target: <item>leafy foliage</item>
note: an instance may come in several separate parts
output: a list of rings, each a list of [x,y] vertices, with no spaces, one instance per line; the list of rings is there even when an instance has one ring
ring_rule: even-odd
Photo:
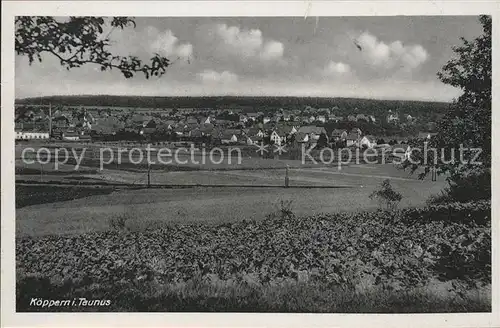
[[[136,56],[128,56],[128,57],[113,55],[109,48],[111,44],[109,36],[114,29],[124,29],[130,26],[136,27],[134,19],[127,17],[114,17],[108,20],[102,17],[70,17],[65,22],[49,16],[40,17],[24,16],[17,16],[15,20],[16,35],[15,42],[15,52],[19,55],[27,56],[31,65],[36,60],[42,63],[42,54],[47,53],[58,58],[62,66],[69,70],[88,64],[95,64],[100,66],[101,71],[117,69],[127,78],[133,77],[135,73],[142,72],[146,78],[163,75],[170,63],[169,59],[155,53],[149,63],[145,63]],[[106,35],[104,29],[109,25],[111,29]]]
[[[487,202],[458,204],[392,212],[385,211],[320,215],[292,220],[284,220],[280,217],[261,221],[250,221],[216,225],[179,225],[141,231],[111,231],[72,236],[18,237],[16,241],[16,258],[18,277],[18,301],[27,300],[31,297],[43,297],[44,293],[55,297],[54,288],[69,288],[74,298],[92,286],[105,286],[114,298],[113,290],[134,290],[144,288],[146,282],[161,286],[168,284],[182,284],[193,279],[214,279],[222,283],[236,282],[252,286],[260,286],[289,281],[306,281],[310,284],[319,284],[325,288],[355,289],[361,285],[377,286],[385,290],[404,290],[426,285],[433,279],[455,279],[471,284],[491,282],[491,205]],[[37,284],[37,288],[28,288],[30,279],[46,279],[47,285]]]
[[[409,167],[413,172],[421,165],[425,165],[425,172],[421,175],[421,179],[435,167],[438,174],[449,174],[450,191],[451,198],[457,200],[463,200],[465,195],[486,199],[491,197],[491,78],[492,71],[491,52],[491,16],[481,16],[479,20],[483,27],[483,34],[472,41],[462,39],[463,45],[453,48],[457,56],[448,62],[437,75],[443,82],[462,89],[463,93],[438,124],[437,129],[438,134],[427,142],[417,142],[413,145],[425,150],[421,152],[413,152],[411,157],[403,165],[404,169]],[[463,157],[459,157],[460,148],[464,148]],[[468,189],[472,184],[473,188]]]

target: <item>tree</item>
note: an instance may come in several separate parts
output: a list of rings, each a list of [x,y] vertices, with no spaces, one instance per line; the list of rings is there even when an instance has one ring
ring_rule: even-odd
[[[411,157],[412,163],[408,160],[403,163],[403,168],[410,167],[413,173],[419,166],[424,166],[424,172],[418,176],[423,179],[434,167],[438,174],[449,174],[448,181],[450,185],[447,191],[462,199],[483,198],[491,198],[491,79],[492,69],[491,56],[492,52],[491,43],[491,16],[480,16],[479,20],[483,28],[483,34],[472,41],[461,38],[463,45],[452,48],[457,56],[449,60],[438,74],[439,79],[447,84],[461,88],[463,93],[454,103],[449,110],[438,123],[436,128],[437,134],[428,141],[427,148],[439,150],[437,154],[433,151],[417,153],[413,152]],[[463,160],[457,158],[460,147],[469,150],[463,152]],[[475,158],[478,151],[472,149],[481,149],[479,157]],[[478,165],[473,160],[483,163]],[[422,147],[422,143],[417,146]]]
[[[134,19],[127,17],[116,17],[106,20],[101,17],[70,17],[65,21],[48,16],[41,17],[17,16],[15,20],[15,52],[19,55],[28,56],[30,65],[36,60],[42,63],[42,54],[46,53],[58,58],[61,65],[68,70],[88,64],[99,65],[102,71],[117,69],[127,78],[133,77],[135,73],[142,72],[146,78],[163,75],[170,64],[170,60],[155,53],[149,63],[145,63],[136,56],[121,56],[113,55],[110,50],[111,45],[109,36],[114,29],[124,29],[130,26],[136,27]],[[105,34],[105,27],[111,28],[109,32]]]
[[[328,139],[325,133],[322,132],[319,137],[319,138],[317,142],[317,146],[320,150],[321,149],[328,146]]]

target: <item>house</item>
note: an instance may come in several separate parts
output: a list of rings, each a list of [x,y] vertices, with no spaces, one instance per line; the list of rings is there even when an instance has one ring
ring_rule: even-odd
[[[253,112],[251,113],[247,113],[247,115],[246,115],[249,120],[256,121],[259,116],[259,113],[255,113]]]
[[[238,138],[237,134],[231,131],[229,131],[227,130],[223,132],[221,136],[221,142],[224,144],[236,143],[238,142]]]
[[[212,123],[212,118],[209,116],[205,117],[200,117],[199,121],[201,125],[202,124],[208,124]]]
[[[176,124],[174,120],[168,120],[163,123],[167,126],[167,129],[171,130],[175,128],[175,124]]]
[[[346,146],[349,147],[354,146],[358,146],[360,138],[360,135],[356,132],[352,132],[352,131],[346,135]]]
[[[344,140],[346,139],[348,134],[347,131],[348,130],[340,129],[334,129],[331,134],[331,139],[334,140]]]
[[[190,137],[195,138],[201,138],[203,135],[202,131],[198,128],[196,129],[195,129],[191,131],[190,132]]]
[[[310,139],[309,135],[303,132],[297,132],[295,136],[295,140],[299,143],[307,143],[311,140]]]
[[[313,115],[311,115],[308,119],[308,121],[312,123],[312,122],[316,121],[316,117]]]
[[[61,128],[65,128],[69,126],[69,121],[67,117],[62,115],[61,116],[55,117],[52,121],[53,126],[56,127]]]
[[[174,130],[175,134],[179,136],[183,136],[185,134],[187,126],[186,126],[182,124],[177,124],[174,128]]]
[[[326,117],[323,115],[318,115],[316,119],[321,122],[324,123],[326,122]]]
[[[429,132],[419,132],[418,135],[418,139],[426,140],[430,140],[433,136],[437,135],[437,133]]]
[[[178,113],[186,115],[189,114],[193,113],[196,110],[193,108],[178,108],[177,111]]]
[[[215,121],[216,125],[222,126],[226,126],[231,124],[232,122],[232,121],[224,119],[216,119]]]
[[[18,140],[28,140],[45,139],[49,139],[49,134],[48,132],[38,131],[26,131],[18,130],[16,131],[15,132],[15,139]]]
[[[322,113],[329,115],[331,113],[331,109],[329,108],[319,108],[317,111],[317,112]]]
[[[356,116],[352,115],[348,115],[347,120],[353,122],[357,121],[356,120]]]
[[[211,135],[212,132],[214,128],[214,125],[210,123],[206,124],[202,124],[199,129],[203,135]]]
[[[340,116],[333,115],[329,116],[328,120],[332,122],[338,122],[343,120],[344,118],[341,116]]]
[[[79,141],[88,142],[92,141],[92,137],[88,134],[87,134],[84,133],[79,135]]]
[[[362,120],[368,122],[369,120],[369,119],[366,115],[362,114],[357,114],[356,117],[356,121],[358,121]]]
[[[266,124],[270,122],[271,120],[271,118],[266,116],[266,117],[263,118],[263,124]]]
[[[298,129],[297,134],[302,133],[308,135],[308,139],[312,141],[316,141],[320,138],[318,137],[323,133],[327,136],[327,140],[328,138],[327,133],[324,127],[320,127],[314,126],[308,125],[310,126],[303,126]]]
[[[415,124],[417,120],[416,118],[411,116],[412,115],[407,114],[409,115],[405,115],[406,122],[409,124]]]
[[[371,123],[375,123],[376,121],[375,117],[373,115],[369,115],[369,120],[370,118]]]
[[[355,128],[353,129],[349,132],[354,133],[356,133],[360,138],[362,134],[363,134],[361,130],[359,128]]]
[[[249,120],[247,116],[243,115],[239,115],[239,122],[241,123],[245,123],[249,121],[247,120]]]
[[[64,131],[62,134],[62,139],[65,141],[77,141],[80,139],[80,135],[77,131],[71,130],[67,130],[69,131]]]
[[[276,129],[272,131],[270,135],[270,140],[275,143],[275,144],[280,145],[286,141],[286,137],[287,137],[286,133],[283,132],[283,130],[279,131],[280,130]]]
[[[154,127],[144,127],[141,129],[140,130],[139,134],[147,136],[149,136],[153,134],[157,131],[156,126]]]
[[[186,124],[189,126],[190,125],[198,125],[198,120],[196,118],[192,117],[188,117],[187,122],[186,120]]]
[[[247,134],[251,136],[255,136],[261,138],[263,138],[265,134],[264,133],[262,129],[255,127],[251,128],[250,128]]]
[[[395,124],[399,123],[399,116],[400,115],[396,114],[390,112],[387,117],[387,123],[391,124]]]
[[[254,145],[258,143],[256,139],[256,138],[250,136],[246,136],[246,141],[247,145]]]
[[[359,141],[358,147],[360,147],[373,148],[376,144],[376,143],[375,139],[371,136],[363,136]]]

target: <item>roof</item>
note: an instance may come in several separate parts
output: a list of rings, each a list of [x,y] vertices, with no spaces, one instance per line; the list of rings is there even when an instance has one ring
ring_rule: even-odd
[[[358,140],[358,135],[359,134],[355,133],[352,132],[348,134],[346,138],[348,140]]]
[[[241,135],[241,130],[239,129],[226,129],[225,128],[224,133],[233,134],[239,136],[237,135]]]
[[[300,133],[313,134],[311,133],[318,134],[325,133],[326,135],[326,131],[324,127],[310,126],[303,126],[298,129],[298,133]]]
[[[194,129],[196,130],[191,131],[191,136],[194,137],[201,137],[202,135],[202,131],[198,129]]]
[[[248,130],[247,134],[253,136],[258,134],[261,129],[257,127],[252,127]]]
[[[223,132],[221,138],[224,139],[230,139],[234,136],[238,137],[238,135],[229,131],[228,132],[227,130]]]
[[[205,133],[209,133],[214,129],[214,125],[210,123],[206,123],[208,124],[202,124],[200,128],[201,131]]]
[[[343,129],[334,129],[331,134],[333,136],[340,136],[344,133],[347,133],[347,130]]]
[[[293,126],[285,125],[280,125],[273,129],[273,131],[275,131],[279,136],[290,134],[293,128]]]
[[[437,133],[429,132],[419,132],[418,134],[418,138],[421,139],[425,139],[429,137],[431,137],[435,135],[437,135]]]
[[[295,136],[295,140],[299,142],[303,141],[306,138],[307,134],[303,132],[298,132]]]
[[[63,133],[64,137],[74,137],[79,136],[79,133],[75,131],[64,131]]]

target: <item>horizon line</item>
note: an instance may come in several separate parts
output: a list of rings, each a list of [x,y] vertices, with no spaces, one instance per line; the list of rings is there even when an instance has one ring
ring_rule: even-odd
[[[218,98],[222,97],[257,98],[305,98],[328,99],[354,99],[365,100],[388,101],[402,101],[417,102],[440,103],[451,104],[455,100],[445,101],[418,99],[376,98],[360,97],[336,96],[318,96],[278,95],[274,96],[268,95],[200,95],[127,95],[105,94],[76,94],[72,95],[52,95],[36,96],[21,98],[15,98],[15,104],[19,101],[41,98],[60,97],[126,97],[131,98],[135,97],[150,98]]]

